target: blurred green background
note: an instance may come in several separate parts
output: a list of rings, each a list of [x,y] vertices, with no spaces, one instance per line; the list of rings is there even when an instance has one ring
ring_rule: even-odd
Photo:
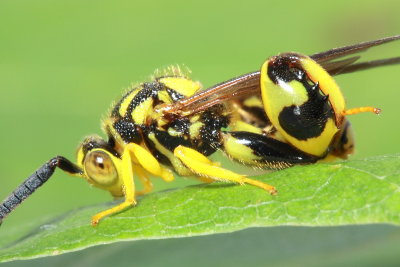
[[[100,119],[105,116],[111,105],[131,83],[143,81],[157,69],[173,64],[184,64],[192,70],[194,79],[199,80],[207,87],[238,75],[258,69],[266,58],[281,52],[292,51],[310,54],[339,46],[400,34],[400,2],[395,0],[367,1],[208,1],[99,1],[1,0],[0,5],[0,121],[1,127],[0,136],[2,152],[0,156],[0,198],[4,198],[34,170],[48,159],[58,154],[74,159],[75,149],[84,136],[90,134],[101,134]],[[357,152],[354,158],[398,152],[400,147],[398,111],[400,66],[395,66],[340,76],[337,79],[347,99],[348,106],[374,105],[383,109],[383,115],[360,114],[351,118],[356,135]],[[1,233],[49,215],[59,214],[77,207],[111,200],[108,193],[92,188],[82,181],[58,172],[54,178],[9,216],[0,229]],[[391,44],[369,51],[367,58],[399,56],[400,44]],[[193,181],[179,180],[172,184],[157,183],[157,190],[189,184]],[[144,245],[149,247],[149,258],[154,252],[151,247],[169,246],[168,241],[147,241]],[[85,253],[99,253],[95,248]],[[308,230],[310,235],[318,234]]]

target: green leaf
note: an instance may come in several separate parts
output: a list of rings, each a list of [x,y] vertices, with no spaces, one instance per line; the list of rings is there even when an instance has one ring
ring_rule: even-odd
[[[310,226],[321,226],[355,224],[380,223],[400,224],[400,155],[392,155],[328,164],[318,164],[307,166],[299,166],[257,177],[258,179],[274,185],[279,189],[278,196],[271,196],[264,191],[249,185],[241,186],[218,183],[209,185],[205,184],[151,194],[140,199],[136,207],[101,221],[100,225],[96,227],[90,226],[90,217],[98,212],[116,204],[115,202],[93,207],[88,207],[68,213],[37,228],[30,226],[25,230],[19,226],[15,232],[0,233],[0,239],[5,246],[0,252],[0,261],[34,258],[49,255],[55,255],[96,245],[126,240],[153,239],[201,235],[234,231],[255,226],[295,225]],[[27,231],[26,236],[16,241],[15,239],[21,231]]]

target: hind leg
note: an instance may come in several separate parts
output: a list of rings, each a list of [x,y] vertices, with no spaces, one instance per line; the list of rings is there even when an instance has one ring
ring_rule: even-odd
[[[304,153],[289,144],[260,134],[244,131],[238,131],[234,132],[225,132],[223,135],[223,142],[222,149],[229,157],[246,164],[261,167],[273,169],[281,169],[289,167],[296,164],[302,164],[313,163],[320,159],[319,157]]]
[[[184,165],[188,168],[194,173],[202,177],[218,181],[225,181],[232,182],[240,184],[250,184],[261,188],[273,194],[277,193],[276,188],[268,184],[255,180],[248,178],[247,177],[228,170],[223,168],[219,167],[219,163],[214,162],[210,161],[207,157],[195,150],[187,147],[181,146],[176,147],[174,151],[174,155],[182,161]]]

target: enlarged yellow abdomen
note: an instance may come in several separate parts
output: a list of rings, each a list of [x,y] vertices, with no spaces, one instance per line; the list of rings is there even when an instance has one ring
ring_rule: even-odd
[[[271,122],[290,144],[307,153],[318,156],[324,155],[334,136],[340,127],[342,119],[342,112],[345,108],[345,104],[343,96],[338,86],[331,76],[320,66],[314,61],[308,57],[292,53],[288,53],[271,58],[263,64],[261,71],[261,90],[264,107],[266,113]]]

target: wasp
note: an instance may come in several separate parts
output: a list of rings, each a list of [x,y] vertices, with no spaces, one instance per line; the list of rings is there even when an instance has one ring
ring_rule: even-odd
[[[95,135],[85,138],[77,150],[76,164],[61,156],[53,157],[30,176],[8,197],[0,205],[0,221],[50,178],[57,167],[67,173],[84,179],[92,185],[110,192],[112,196],[125,198],[123,202],[92,217],[91,223],[94,227],[105,217],[122,211],[136,204],[136,196],[149,193],[153,187],[149,176],[157,176],[168,182],[174,180],[174,172],[182,176],[194,176],[204,182],[222,181],[257,186],[273,195],[278,192],[273,186],[223,168],[218,162],[212,161],[207,157],[219,150],[231,159],[243,164],[260,168],[278,170],[295,165],[312,164],[323,160],[344,159],[354,151],[354,141],[351,126],[346,116],[362,112],[380,113],[379,109],[372,107],[346,108],[344,96],[332,76],[388,65],[400,63],[400,57],[376,60],[358,63],[358,53],[372,47],[400,39],[400,35],[333,49],[308,56],[296,53],[283,53],[266,60],[260,70],[243,75],[203,90],[199,82],[194,81],[177,68],[164,75],[160,75],[129,90],[113,107],[103,123],[103,129],[107,136],[107,140]],[[143,190],[135,190],[135,178],[143,184]]]

